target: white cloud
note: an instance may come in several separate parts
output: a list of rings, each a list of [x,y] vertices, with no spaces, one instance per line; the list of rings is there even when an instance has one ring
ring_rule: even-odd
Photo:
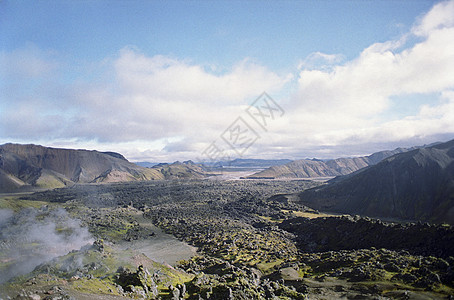
[[[271,95],[290,94],[289,98],[277,99],[285,111],[284,117],[271,123],[266,132],[260,131],[261,137],[245,154],[251,157],[324,157],[352,151],[366,151],[379,144],[387,146],[430,141],[431,137],[454,135],[454,1],[439,3],[417,21],[411,30],[398,39],[370,45],[355,59],[348,61],[340,54],[312,53],[297,66],[298,76],[279,74],[249,59],[242,60],[223,73],[216,72],[216,66],[203,66],[187,60],[161,55],[149,56],[132,47],[122,49],[116,57],[99,62],[100,69],[95,71],[90,66],[90,78],[99,77],[94,84],[80,78],[70,83],[58,78],[64,71],[57,55],[33,47],[0,54],[1,63],[9,73],[0,74],[9,81],[1,86],[0,138],[6,141],[24,140],[35,141],[52,140],[54,145],[118,151],[135,160],[147,160],[164,161],[194,159],[234,121],[254,99],[264,91]],[[403,116],[391,110],[398,108],[393,102],[403,97],[408,98],[412,95],[427,95],[427,101],[418,108],[408,110],[418,112],[390,120],[389,115]]]
[[[81,120],[78,135],[89,136],[91,131],[102,140],[115,142],[141,140],[155,140],[160,138],[180,136],[194,136],[194,141],[210,141],[222,132],[241,110],[242,106],[265,90],[279,90],[289,79],[285,76],[281,77],[262,66],[251,63],[245,60],[236,65],[227,73],[218,75],[205,71],[203,67],[183,61],[162,56],[149,57],[137,51],[128,48],[121,51],[119,57],[114,62],[116,91],[95,90],[84,94],[87,115]],[[97,129],[96,124],[104,125]]]
[[[331,68],[332,66],[341,62],[344,60],[344,56],[340,54],[328,54],[320,52],[314,52],[309,55],[303,60],[299,63],[298,68],[299,70],[304,69],[308,70],[313,69],[320,69],[327,70]]]
[[[422,36],[428,36],[434,31],[439,30],[445,28],[450,28],[454,26],[454,21],[453,17],[454,9],[454,1],[445,1],[437,4],[426,14],[425,14],[412,30],[414,34]]]
[[[362,144],[366,143],[396,141],[417,137],[423,137],[443,133],[454,133],[454,112],[452,108],[452,100],[449,96],[454,86],[454,1],[437,4],[413,27],[412,31],[398,40],[374,44],[362,51],[359,57],[344,64],[334,66],[330,69],[303,69],[299,75],[297,92],[288,104],[291,112],[287,117],[291,119],[289,123],[294,125],[293,134],[301,136],[301,145],[344,145],[350,143]],[[416,116],[408,116],[400,120],[386,121],[382,118],[391,110],[391,97],[409,95],[414,94],[427,94],[427,103],[420,108]],[[407,41],[412,35],[421,38],[417,43],[410,45]],[[428,94],[443,94],[441,98],[435,99]]]
[[[70,85],[53,81],[51,85],[58,85],[57,92],[61,97],[57,103],[44,103],[40,108],[41,99],[52,99],[56,96],[50,94],[50,89],[37,88],[32,84],[25,88],[30,89],[22,103],[9,102],[0,113],[0,136],[7,140],[21,139],[36,140],[45,135],[51,140],[70,140],[79,145],[94,145],[89,141],[96,141],[99,149],[104,147],[101,143],[113,143],[120,148],[129,143],[137,146],[136,142],[151,146],[161,144],[160,149],[152,150],[167,154],[175,152],[193,157],[204,148],[196,149],[192,146],[183,148],[171,141],[176,137],[183,138],[195,145],[203,146],[210,143],[221,134],[230,123],[242,112],[244,107],[264,91],[279,91],[290,79],[289,75],[280,76],[264,67],[246,59],[233,66],[230,70],[222,74],[215,74],[201,66],[186,61],[164,56],[156,56],[150,57],[134,49],[126,48],[119,52],[118,57],[110,60],[111,66],[106,68],[111,73],[107,81],[94,84],[79,81]],[[188,155],[188,149],[193,149],[192,153]],[[41,79],[49,75],[41,74]],[[172,142],[161,143],[166,139]],[[143,152],[136,147],[137,153]],[[16,95],[20,93],[16,88]]]
[[[138,94],[146,94],[165,99],[185,101],[195,100],[199,102],[207,102],[227,106],[233,104],[243,104],[245,99],[255,96],[265,90],[275,91],[282,87],[287,78],[282,78],[262,66],[252,63],[246,59],[233,66],[229,73],[216,75],[206,71],[202,66],[191,64],[187,62],[162,56],[149,57],[135,50],[126,48],[121,51],[120,58],[114,63],[119,82],[126,92],[132,92]]]

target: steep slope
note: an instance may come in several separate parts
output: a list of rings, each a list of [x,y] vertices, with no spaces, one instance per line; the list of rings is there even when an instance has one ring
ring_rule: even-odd
[[[12,192],[17,190],[25,185],[25,183],[21,180],[12,175],[11,175],[4,171],[0,169],[0,192],[6,192],[4,193]]]
[[[439,222],[446,222],[454,224],[454,140],[426,148],[422,148],[395,155],[384,160],[376,165],[358,171],[352,174],[332,180],[328,185],[303,192],[299,195],[301,203],[320,210],[367,215],[372,217],[393,218]]]
[[[376,164],[382,160],[395,154],[408,151],[410,149],[398,148],[394,150],[378,152],[368,156],[352,158],[341,158],[324,161],[315,159],[310,160],[308,159],[293,161],[284,165],[273,166],[267,169],[249,176],[248,178],[303,178],[324,177],[328,177],[344,175],[351,173],[368,166]]]
[[[64,186],[73,183],[108,182],[163,179],[165,178],[159,171],[140,167],[128,161],[120,154],[111,152],[103,153],[96,151],[64,149],[51,148],[35,145],[6,144],[0,146],[0,191],[10,192],[18,188],[23,188],[28,186],[46,188],[52,188]]]

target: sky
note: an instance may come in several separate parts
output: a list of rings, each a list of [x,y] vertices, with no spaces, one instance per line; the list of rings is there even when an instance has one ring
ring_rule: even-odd
[[[454,139],[454,1],[359,1],[136,1],[67,0],[18,1],[2,0],[0,4],[0,143],[32,143],[46,146],[119,152],[132,161],[170,162],[178,160],[212,161],[239,158],[330,158],[371,154],[377,151],[426,144]]]

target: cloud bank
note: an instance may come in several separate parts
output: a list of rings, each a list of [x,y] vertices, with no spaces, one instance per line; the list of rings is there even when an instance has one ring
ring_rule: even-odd
[[[129,158],[135,160],[159,160],[194,159],[234,121],[265,90],[270,96],[289,95],[275,99],[286,112],[284,118],[277,120],[245,154],[252,157],[280,157],[335,156],[348,149],[351,154],[363,154],[378,150],[366,145],[377,147],[430,142],[437,138],[454,136],[454,1],[437,3],[429,12],[416,21],[412,29],[397,39],[371,45],[365,49],[355,59],[348,61],[340,54],[313,53],[294,66],[294,73],[278,73],[257,62],[246,58],[226,70],[195,64],[189,60],[162,55],[150,56],[133,47],[125,47],[114,56],[98,62],[76,68],[76,73],[68,71],[73,66],[51,51],[46,52],[30,45],[12,52],[0,53],[0,62],[5,66],[0,75],[2,92],[0,118],[0,138],[5,141],[27,141],[74,147],[92,147],[102,150],[111,149],[122,152]]]
[[[436,137],[454,137],[454,100],[453,96],[454,78],[454,1],[438,3],[415,24],[411,31],[399,39],[371,45],[367,48],[355,59],[339,65],[332,66],[327,69],[322,66],[317,69],[309,68],[301,70],[299,74],[297,91],[285,105],[292,112],[288,115],[288,123],[282,125],[279,129],[283,134],[289,134],[284,140],[289,140],[295,136],[299,137],[300,150],[320,147],[331,148],[337,145],[355,148],[355,145],[393,142],[397,145],[408,140],[415,142],[427,142]],[[417,113],[391,118],[400,102],[405,100],[404,105],[415,106]],[[425,98],[424,103],[408,102],[412,97],[420,99]],[[336,57],[326,56],[328,64]],[[286,133],[286,127],[295,129]],[[317,53],[314,57],[325,57]]]

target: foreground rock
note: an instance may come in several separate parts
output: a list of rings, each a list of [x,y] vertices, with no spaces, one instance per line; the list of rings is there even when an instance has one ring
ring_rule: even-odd
[[[304,252],[319,252],[358,249],[365,249],[373,247],[378,248],[384,248],[394,250],[406,250],[413,254],[418,255],[445,257],[454,256],[454,229],[450,226],[433,225],[418,223],[402,224],[388,223],[384,223],[378,220],[373,220],[366,218],[345,216],[341,217],[334,217],[310,219],[301,217],[283,221],[279,226],[281,228],[296,235],[296,240],[299,248]]]

